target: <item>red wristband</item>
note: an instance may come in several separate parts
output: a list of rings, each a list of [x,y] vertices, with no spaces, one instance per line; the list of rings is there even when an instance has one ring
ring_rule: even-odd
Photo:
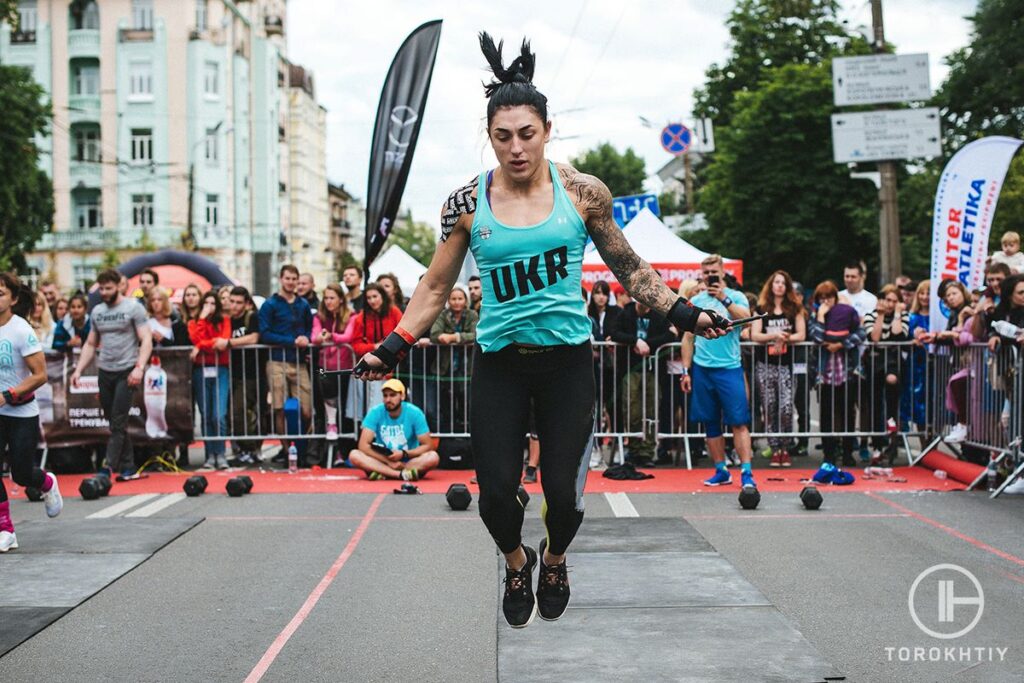
[[[416,343],[416,338],[412,334],[400,327],[396,327],[394,331],[405,340],[408,344],[412,345]]]

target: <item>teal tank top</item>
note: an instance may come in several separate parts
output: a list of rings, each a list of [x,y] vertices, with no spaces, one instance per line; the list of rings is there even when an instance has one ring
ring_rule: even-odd
[[[549,216],[539,224],[521,227],[504,225],[495,218],[490,208],[487,193],[487,173],[479,176],[476,210],[472,226],[470,247],[480,270],[482,293],[481,315],[477,330],[477,341],[484,352],[495,352],[512,343],[546,346],[583,343],[590,338],[591,325],[581,293],[582,263],[588,233],[583,220],[569,198],[560,180],[554,163],[549,162],[554,192],[553,208]]]

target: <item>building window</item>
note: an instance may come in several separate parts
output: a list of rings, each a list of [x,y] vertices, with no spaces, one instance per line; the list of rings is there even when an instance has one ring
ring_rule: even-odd
[[[154,222],[153,217],[154,213],[153,204],[153,194],[132,194],[132,223],[134,227],[147,228],[153,226]]]
[[[36,0],[19,0],[17,4],[17,10],[19,18],[18,32],[22,34],[34,34],[37,29],[37,4]]]
[[[101,162],[100,139],[100,130],[95,128],[89,128],[85,129],[77,128],[74,133],[74,142],[75,146],[74,155],[74,160],[80,162]]]
[[[217,62],[213,61],[206,61],[204,68],[204,94],[208,97],[215,98],[219,96],[219,66]]]
[[[208,163],[212,165],[217,165],[219,158],[219,146],[216,128],[207,128],[205,142],[205,158]]]
[[[129,65],[129,97],[133,99],[144,100],[152,99],[153,88],[152,87],[152,63],[149,61],[132,61]]]
[[[78,263],[73,265],[73,277],[76,285],[85,290],[94,282],[98,272],[103,266],[99,263]]]
[[[99,95],[99,69],[98,65],[92,64],[85,65],[81,64],[77,64],[72,67],[73,71],[73,95]]]
[[[154,16],[152,0],[132,0],[132,12],[133,30],[153,31],[153,22]]]
[[[102,217],[100,203],[100,194],[97,190],[88,192],[76,192],[72,193],[72,199],[74,206],[74,216],[75,224],[79,230],[93,229],[102,228]]]
[[[196,24],[196,31],[206,31],[208,27],[208,5],[207,0],[196,0],[196,14],[195,18]]]
[[[73,3],[70,7],[73,30],[81,30],[86,29],[95,30],[99,30],[99,12],[97,4],[94,0],[89,0],[89,2],[83,3]]]
[[[131,160],[134,162],[150,162],[154,159],[152,151],[153,143],[152,129],[131,129]]]
[[[217,227],[219,224],[219,196],[216,194],[206,194],[205,217],[205,225],[208,227]]]

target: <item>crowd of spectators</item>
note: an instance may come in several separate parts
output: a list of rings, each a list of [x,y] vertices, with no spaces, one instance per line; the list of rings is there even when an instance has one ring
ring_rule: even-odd
[[[821,432],[822,462],[849,467],[862,462],[889,464],[897,457],[898,432],[937,433],[954,445],[971,440],[977,385],[1004,390],[1008,374],[1007,349],[1024,341],[1024,260],[1018,235],[1008,232],[986,268],[986,288],[972,292],[956,281],[944,281],[938,289],[945,325],[932,330],[928,282],[902,276],[871,293],[863,262],[849,262],[842,272],[842,290],[831,280],[804,286],[782,269],[773,273],[752,293],[744,293],[715,254],[703,263],[700,279],[682,282],[679,293],[732,319],[755,313],[764,317],[715,341],[680,334],[659,314],[600,280],[583,296],[592,324],[598,405],[597,430],[629,433],[627,459],[639,466],[672,463],[678,454],[679,438],[657,438],[649,423],[654,405],[662,431],[702,435],[706,451],[717,465],[750,463],[754,453],[750,429],[768,435],[759,449],[772,467],[791,467],[794,457],[810,456],[808,433]],[[153,269],[140,273],[137,292],[129,294],[124,276],[109,270],[98,281],[122,296],[93,306],[81,291],[65,299],[55,283],[42,281],[29,322],[46,348],[61,352],[82,351],[81,367],[99,351],[102,404],[116,434],[107,448],[107,465],[125,468],[132,451],[118,416],[148,359],[148,347],[191,347],[193,404],[199,416],[208,468],[255,465],[264,461],[262,435],[324,433],[326,439],[295,439],[307,445],[310,462],[321,462],[325,453],[312,443],[331,446],[338,462],[359,451],[368,472],[401,478],[405,469],[427,471],[432,465],[429,457],[403,469],[411,456],[365,452],[366,431],[355,431],[372,413],[386,422],[409,401],[406,384],[427,418],[450,417],[441,433],[467,430],[467,386],[483,294],[479,276],[453,288],[447,305],[411,357],[402,391],[385,391],[385,382],[351,382],[345,373],[361,355],[375,348],[398,324],[407,300],[395,275],[384,274],[364,286],[362,270],[352,265],[342,272],[341,281],[318,288],[312,276],[286,264],[279,270],[279,289],[259,304],[246,288],[229,285],[204,292],[194,283],[183,288],[175,305]],[[420,451],[421,423],[408,422],[404,444]],[[985,356],[963,353],[965,345],[987,343]],[[945,408],[954,418],[948,433],[938,433]],[[1011,406],[1008,395],[998,407],[1006,427]],[[287,456],[287,441],[271,459],[283,464]],[[658,358],[654,382],[643,379]],[[184,464],[188,448],[179,448],[179,461]]]

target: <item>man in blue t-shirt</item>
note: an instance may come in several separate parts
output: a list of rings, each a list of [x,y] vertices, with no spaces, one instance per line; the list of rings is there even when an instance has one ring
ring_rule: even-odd
[[[690,333],[684,334],[682,355],[683,373],[680,386],[685,393],[693,390],[689,421],[704,423],[708,448],[716,468],[714,475],[703,483],[709,486],[727,485],[733,483],[725,461],[725,444],[723,434],[723,422],[732,427],[733,441],[741,460],[742,486],[756,486],[751,471],[752,448],[749,427],[751,420],[741,359],[739,327],[716,339],[696,338]],[[736,319],[750,316],[748,302],[743,292],[726,287],[722,257],[713,253],[702,261],[702,277],[708,288],[690,300],[695,307],[713,310],[727,319]]]
[[[395,378],[385,381],[382,387],[383,403],[376,406],[368,412],[363,421],[358,447],[350,452],[349,461],[353,466],[367,472],[369,480],[377,480],[389,478],[414,482],[439,465],[439,457],[433,447],[425,415],[421,409],[410,403],[404,401],[406,391],[402,382]]]

